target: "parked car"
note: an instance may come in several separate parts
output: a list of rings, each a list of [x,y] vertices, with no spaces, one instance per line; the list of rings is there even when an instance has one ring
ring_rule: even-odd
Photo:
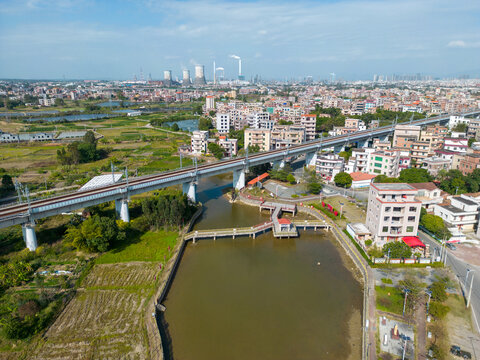
[[[456,246],[451,243],[446,243],[446,245],[449,249],[454,250],[456,250]]]
[[[452,345],[450,351],[453,355],[457,356],[464,359],[472,359],[472,357],[471,353],[463,350],[458,346],[454,345]]]

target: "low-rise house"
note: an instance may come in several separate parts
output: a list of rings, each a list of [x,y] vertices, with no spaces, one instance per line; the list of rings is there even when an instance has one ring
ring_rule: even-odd
[[[245,129],[244,133],[245,145],[246,149],[250,146],[258,146],[260,149],[260,151],[267,151],[271,149],[271,130],[261,129]]]
[[[426,169],[431,175],[435,177],[437,176],[439,171],[442,170],[450,170],[451,166],[451,159],[444,159],[440,157],[436,156],[433,156],[423,159],[421,166],[421,168]]]
[[[367,173],[369,154],[373,153],[375,150],[371,148],[364,148],[362,149],[352,149],[352,154],[345,166],[345,172],[351,173],[354,172],[362,172]]]
[[[301,126],[289,125],[277,125],[273,127],[271,134],[271,140],[272,148],[275,149],[285,148],[294,145],[298,145],[303,143],[306,141],[306,137],[305,128]]]
[[[468,139],[462,138],[455,138],[449,137],[451,138],[444,138],[444,145],[443,149],[449,151],[451,151],[459,153],[466,153],[468,148]]]
[[[399,174],[399,165],[400,153],[396,151],[377,151],[370,154],[367,169],[368,174],[382,175],[381,174],[385,175],[389,177],[397,177]]]
[[[434,214],[441,217],[446,223],[448,227],[455,227],[459,230],[468,231],[473,231],[478,222],[478,216],[480,204],[480,201],[467,195],[463,194],[459,196],[449,196],[450,204],[438,204],[433,206]]]
[[[229,157],[231,157],[237,155],[238,149],[238,140],[236,139],[230,139],[225,136],[219,136],[218,143],[218,145],[222,147],[225,151],[225,155]]]
[[[349,174],[352,178],[352,183],[351,188],[356,189],[364,188],[368,188],[373,180],[376,176],[377,175],[360,172],[353,172]]]
[[[432,182],[427,182],[425,183],[410,183],[411,186],[417,189],[417,193],[415,197],[416,200],[421,202],[423,207],[429,212],[433,212],[433,206],[437,204],[441,204],[444,200],[442,194],[441,196],[442,191]]]

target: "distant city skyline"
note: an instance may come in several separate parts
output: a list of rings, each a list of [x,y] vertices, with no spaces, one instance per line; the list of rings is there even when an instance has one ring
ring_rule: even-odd
[[[130,2],[87,0],[32,0],[14,1],[0,0],[0,78],[47,79],[132,79],[135,73],[138,78],[142,69],[145,78],[163,79],[164,70],[172,70],[172,79],[182,79],[182,70],[188,69],[193,76],[195,63],[205,65],[206,80],[213,78],[213,62],[225,69],[225,78],[236,78],[238,74],[238,62],[231,54],[242,57],[242,72],[247,80],[256,75],[266,79],[281,80],[311,76],[315,80],[330,78],[330,73],[335,73],[337,79],[354,80],[373,80],[373,75],[412,74],[420,73],[434,77],[480,76],[480,21],[480,2],[472,0],[426,0],[386,1],[364,0],[334,1],[241,1],[158,1],[150,0]]]

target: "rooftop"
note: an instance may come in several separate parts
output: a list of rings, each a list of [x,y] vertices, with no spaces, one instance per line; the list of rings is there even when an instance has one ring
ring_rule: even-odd
[[[371,180],[372,179],[376,177],[376,175],[363,173],[361,172],[353,172],[349,174],[351,175],[353,181]]]
[[[432,191],[438,189],[436,185],[432,182],[425,182],[423,183],[412,183],[408,184],[415,188],[421,190],[427,190]]]
[[[466,205],[478,205],[478,203],[474,201],[467,199],[463,197],[459,196],[460,197],[455,197],[451,198],[461,202],[462,203]]]
[[[416,189],[412,186],[408,184],[404,183],[372,183],[371,186],[372,186],[379,190],[388,191],[398,191],[402,190],[415,191]]]
[[[468,211],[464,211],[464,210],[458,208],[451,205],[437,205],[448,211],[455,214],[460,214],[469,213]]]

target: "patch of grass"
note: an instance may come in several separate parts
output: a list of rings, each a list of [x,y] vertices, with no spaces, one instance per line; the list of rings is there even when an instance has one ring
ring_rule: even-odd
[[[381,279],[382,283],[387,284],[393,284],[393,283],[392,279],[387,278],[383,278]]]
[[[403,311],[403,306],[404,296],[402,292],[398,289],[394,287],[375,286],[376,294],[376,303],[377,309],[386,312],[402,315]]]
[[[169,258],[169,246],[171,253],[177,241],[178,233],[171,231],[150,231],[142,235],[134,238],[118,247],[107,252],[96,259],[96,264],[104,264],[137,261],[163,261],[164,257]]]

